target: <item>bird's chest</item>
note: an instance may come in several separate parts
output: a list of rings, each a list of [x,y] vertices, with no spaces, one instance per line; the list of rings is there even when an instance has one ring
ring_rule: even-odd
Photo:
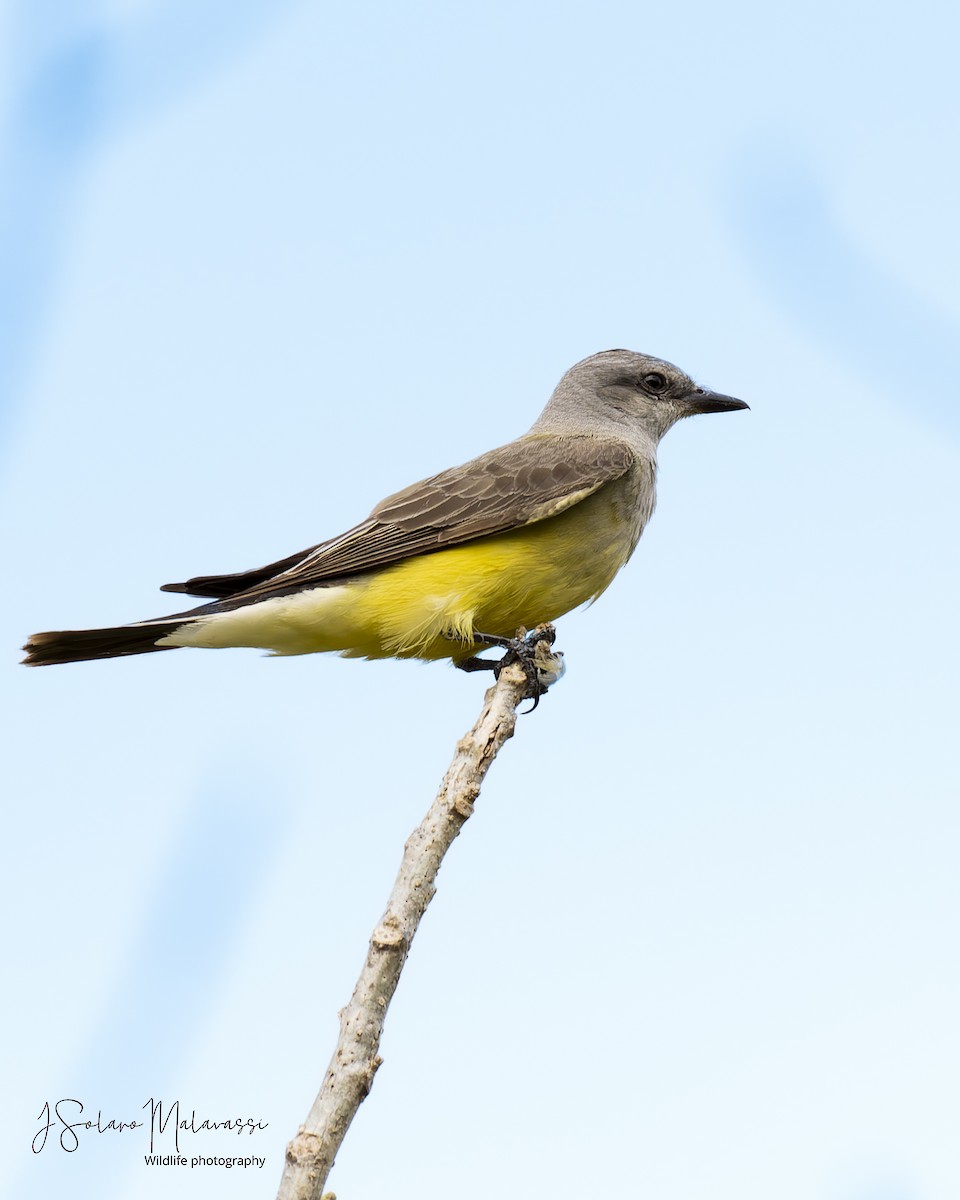
[[[491,607],[509,609],[512,614],[520,610],[532,620],[551,620],[601,595],[631,555],[653,508],[652,478],[649,487],[642,486],[644,481],[628,477],[604,488],[562,514],[515,532],[518,553],[503,562],[495,594],[490,594]]]
[[[545,572],[552,576],[556,587],[573,590],[577,597],[571,607],[590,599],[602,592],[631,555],[641,535],[646,516],[638,512],[633,488],[613,486],[601,490],[556,519],[542,524],[539,549]]]

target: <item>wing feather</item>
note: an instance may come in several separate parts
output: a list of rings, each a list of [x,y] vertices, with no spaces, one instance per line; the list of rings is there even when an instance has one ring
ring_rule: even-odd
[[[233,575],[196,577],[181,584],[166,585],[165,590],[221,597],[224,609],[331,583],[343,578],[554,516],[628,472],[635,463],[635,453],[624,443],[585,436],[530,435],[418,483],[380,501],[367,520],[340,536],[265,567]]]

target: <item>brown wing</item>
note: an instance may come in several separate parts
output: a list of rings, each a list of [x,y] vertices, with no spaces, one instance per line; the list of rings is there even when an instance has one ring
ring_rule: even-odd
[[[194,596],[226,597],[231,596],[262,583],[299,563],[309,554],[319,547],[314,546],[278,561],[253,570],[231,574],[191,577],[187,581],[162,585],[160,590],[165,592],[182,593]]]
[[[627,472],[636,460],[631,449],[621,443],[581,436],[530,435],[413,485],[381,501],[366,521],[338,537],[264,568],[235,575],[199,577],[163,589],[224,597],[224,609],[313,587],[498,532],[526,525],[556,515]]]

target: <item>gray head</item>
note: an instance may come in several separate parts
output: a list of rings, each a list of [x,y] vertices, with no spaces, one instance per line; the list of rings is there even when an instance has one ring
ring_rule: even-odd
[[[569,432],[614,434],[633,443],[656,445],[665,432],[680,418],[700,413],[721,412],[749,408],[743,401],[702,388],[676,366],[658,358],[617,348],[595,354],[574,365],[563,377],[533,429],[539,432]]]

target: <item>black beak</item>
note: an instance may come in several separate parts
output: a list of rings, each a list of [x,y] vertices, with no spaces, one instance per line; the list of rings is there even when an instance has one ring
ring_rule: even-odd
[[[743,409],[749,409],[749,405],[738,399],[701,388],[697,389],[685,397],[683,402],[687,415],[733,411]]]

